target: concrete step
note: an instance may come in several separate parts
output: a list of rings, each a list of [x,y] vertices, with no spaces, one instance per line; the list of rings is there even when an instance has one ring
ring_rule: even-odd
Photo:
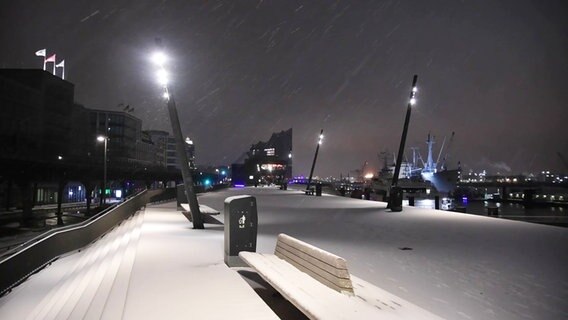
[[[126,250],[132,241],[134,231],[138,226],[138,213],[130,219],[128,228],[121,230],[122,238],[115,240],[113,246],[103,261],[102,259],[96,268],[94,276],[89,279],[89,283],[81,294],[77,294],[77,301],[68,305],[74,308],[70,311],[66,308],[60,311],[57,318],[64,319],[82,319],[85,315],[90,307],[96,294],[106,285],[112,286],[119,265]]]
[[[132,235],[133,239],[124,253],[123,258],[119,267],[111,289],[107,294],[106,301],[102,314],[99,316],[96,314],[89,314],[85,319],[121,319],[124,311],[130,280],[135,258],[144,218],[144,211],[140,216],[139,227],[134,230]]]
[[[84,248],[77,254],[81,254],[81,256],[74,265],[62,278],[58,280],[57,284],[46,294],[39,304],[36,305],[34,309],[30,312],[26,318],[30,320],[35,319],[42,319],[42,318],[56,302],[59,296],[60,292],[64,291],[67,285],[67,282],[71,280],[76,276],[80,269],[84,267],[92,259],[94,255],[98,255],[100,251],[104,246],[104,241],[96,241],[96,242]]]
[[[126,227],[128,220],[112,230],[93,244],[83,249],[81,253],[82,255],[74,267],[69,270],[69,273],[59,280],[58,285],[49,292],[42,301],[29,315],[26,319],[52,319],[56,317],[58,313],[74,291],[76,285],[80,283],[86,272],[97,260],[104,257],[115,240],[120,237],[120,230]]]
[[[84,314],[83,319],[100,319],[106,305],[112,289],[117,281],[118,274],[127,252],[132,246],[137,247],[138,241],[144,218],[144,211],[137,212],[136,221],[136,225],[130,235],[130,240],[120,253],[118,253],[113,257],[110,268],[102,282],[95,295],[92,299],[88,309]]]
[[[108,257],[114,247],[118,246],[124,233],[132,227],[132,219],[129,219],[116,228],[112,230],[107,239],[102,239],[105,243],[99,255],[77,272],[77,276],[69,283],[67,289],[62,292],[59,296],[59,300],[42,319],[48,320],[55,319],[67,319],[67,315],[72,311],[83,292],[97,273],[100,266]],[[61,316],[58,315],[62,312]]]

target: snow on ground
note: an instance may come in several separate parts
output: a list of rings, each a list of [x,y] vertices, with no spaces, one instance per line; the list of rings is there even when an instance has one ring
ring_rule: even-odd
[[[295,191],[282,191],[271,188],[245,188],[205,194],[199,197],[200,202],[221,211],[225,197],[249,193],[257,198],[259,222],[258,252],[273,253],[278,233],[285,233],[343,257],[347,260],[351,273],[406,300],[447,319],[568,319],[568,229],[459,213],[405,207],[403,212],[390,212],[384,203],[332,196],[314,197]]]
[[[273,253],[278,233],[285,233],[345,258],[352,274],[437,315],[449,319],[568,319],[568,229],[465,214],[405,207],[403,212],[390,212],[384,203],[331,196],[315,197],[296,191],[283,191],[271,188],[245,188],[228,190],[200,195],[199,202],[223,212],[225,197],[247,194],[257,197],[259,220],[258,252]],[[139,238],[133,245],[137,254],[131,263],[130,279],[114,280],[127,286],[122,319],[170,319],[180,317],[200,319],[254,318],[263,319],[275,316],[235,270],[231,270],[223,264],[223,226],[207,224],[205,230],[194,230],[181,213],[175,211],[175,202],[147,207]],[[58,260],[0,299],[0,319],[25,319],[27,314],[15,314],[16,310],[27,312],[33,309],[68,271],[68,266],[76,264],[76,252]],[[80,253],[88,257],[88,249]],[[215,217],[223,221],[223,214]],[[101,279],[113,278],[101,275]],[[89,286],[97,284],[89,280]],[[96,241],[90,248],[98,246]]]

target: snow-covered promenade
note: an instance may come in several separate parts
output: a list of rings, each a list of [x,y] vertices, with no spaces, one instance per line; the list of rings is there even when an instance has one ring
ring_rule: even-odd
[[[222,211],[223,198],[238,194],[250,194],[257,197],[259,217],[259,231],[257,251],[266,253],[273,252],[277,234],[283,232],[343,257],[347,260],[350,271],[357,276],[435,314],[448,319],[568,319],[568,229],[459,213],[404,207],[403,212],[392,212],[386,209],[386,203],[330,196],[317,197],[307,196],[297,191],[283,191],[267,188],[247,188],[207,194],[200,197],[200,202]]]
[[[291,190],[283,191],[272,188],[243,188],[203,194],[199,198],[199,202],[222,212],[224,198],[247,193],[257,198],[259,229],[257,252],[273,253],[278,233],[285,233],[343,257],[347,260],[349,269],[355,275],[383,289],[446,319],[567,319],[568,312],[568,229],[465,214],[405,207],[403,212],[390,212],[384,203],[331,196],[315,197]],[[206,224],[206,230],[194,230],[181,213],[175,210],[175,202],[150,206],[84,250],[61,258],[0,299],[0,319],[97,318],[118,319],[171,319],[180,318],[203,319],[269,319],[277,317],[241,277],[223,264],[223,226]],[[59,280],[64,278],[68,280],[64,285]]]

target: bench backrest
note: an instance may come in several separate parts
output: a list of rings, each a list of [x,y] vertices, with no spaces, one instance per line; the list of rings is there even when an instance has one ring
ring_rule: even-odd
[[[279,234],[275,250],[275,255],[293,265],[300,270],[306,273],[323,284],[339,292],[349,294],[353,294],[353,288],[345,259],[284,234]]]

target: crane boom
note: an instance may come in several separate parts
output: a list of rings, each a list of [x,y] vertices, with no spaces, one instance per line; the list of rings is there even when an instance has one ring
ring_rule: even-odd
[[[440,167],[442,171],[446,170],[447,169],[446,164],[446,162],[449,157],[449,152],[453,142],[455,134],[455,132],[452,132],[448,145],[448,146],[446,150],[446,154],[445,154]]]

